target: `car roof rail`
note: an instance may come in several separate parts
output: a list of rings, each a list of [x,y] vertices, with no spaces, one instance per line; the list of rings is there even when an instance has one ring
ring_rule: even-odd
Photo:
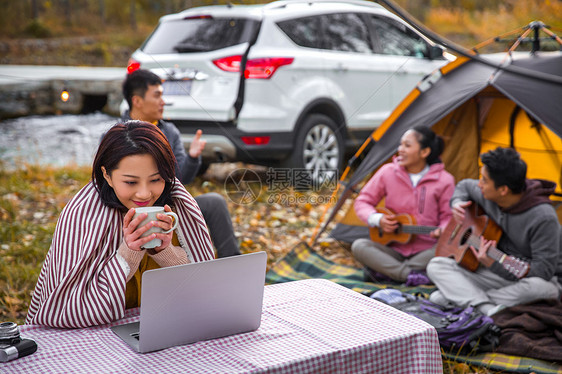
[[[296,4],[308,4],[312,5],[316,3],[337,3],[357,5],[362,6],[376,8],[385,9],[380,4],[368,1],[360,0],[279,0],[264,5],[264,9],[270,10],[271,9],[285,8],[287,5]]]

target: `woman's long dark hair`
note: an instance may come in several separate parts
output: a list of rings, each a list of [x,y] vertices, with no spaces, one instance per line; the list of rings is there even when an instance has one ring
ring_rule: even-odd
[[[429,147],[431,152],[426,159],[426,163],[430,165],[441,162],[440,156],[444,149],[444,142],[442,138],[434,133],[430,128],[422,126],[418,126],[411,128],[416,134],[416,138],[420,144],[420,148],[423,149]]]
[[[103,175],[102,166],[105,167],[107,174],[111,175],[112,171],[116,169],[122,159],[128,156],[148,154],[154,158],[160,175],[165,180],[165,187],[161,195],[155,204],[162,206],[166,204],[173,206],[173,202],[170,193],[175,183],[175,174],[176,160],[172,150],[165,136],[155,125],[140,121],[129,121],[115,125],[103,136],[94,159],[92,171],[92,180],[96,189],[99,193],[103,203],[108,206],[123,211],[128,210],[118,199],[112,187],[108,184]]]

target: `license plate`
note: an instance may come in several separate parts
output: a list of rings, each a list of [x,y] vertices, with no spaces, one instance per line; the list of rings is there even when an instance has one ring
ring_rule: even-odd
[[[191,88],[192,82],[191,80],[171,80],[163,82],[163,95],[174,95],[176,96],[180,95],[190,95]]]

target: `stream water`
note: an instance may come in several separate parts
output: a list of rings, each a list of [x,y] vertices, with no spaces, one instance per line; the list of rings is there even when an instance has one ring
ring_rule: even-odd
[[[109,128],[118,121],[118,118],[99,113],[93,114],[77,115],[32,116],[0,121],[0,161],[7,170],[17,168],[25,164],[51,165],[56,166],[79,165],[91,165],[96,150],[101,136]]]

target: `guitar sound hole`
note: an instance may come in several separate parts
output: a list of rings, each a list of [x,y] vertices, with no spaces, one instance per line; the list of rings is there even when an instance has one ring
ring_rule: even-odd
[[[460,245],[465,245],[467,241],[468,241],[472,234],[472,230],[470,227],[468,230],[464,232],[462,236],[460,241]]]

